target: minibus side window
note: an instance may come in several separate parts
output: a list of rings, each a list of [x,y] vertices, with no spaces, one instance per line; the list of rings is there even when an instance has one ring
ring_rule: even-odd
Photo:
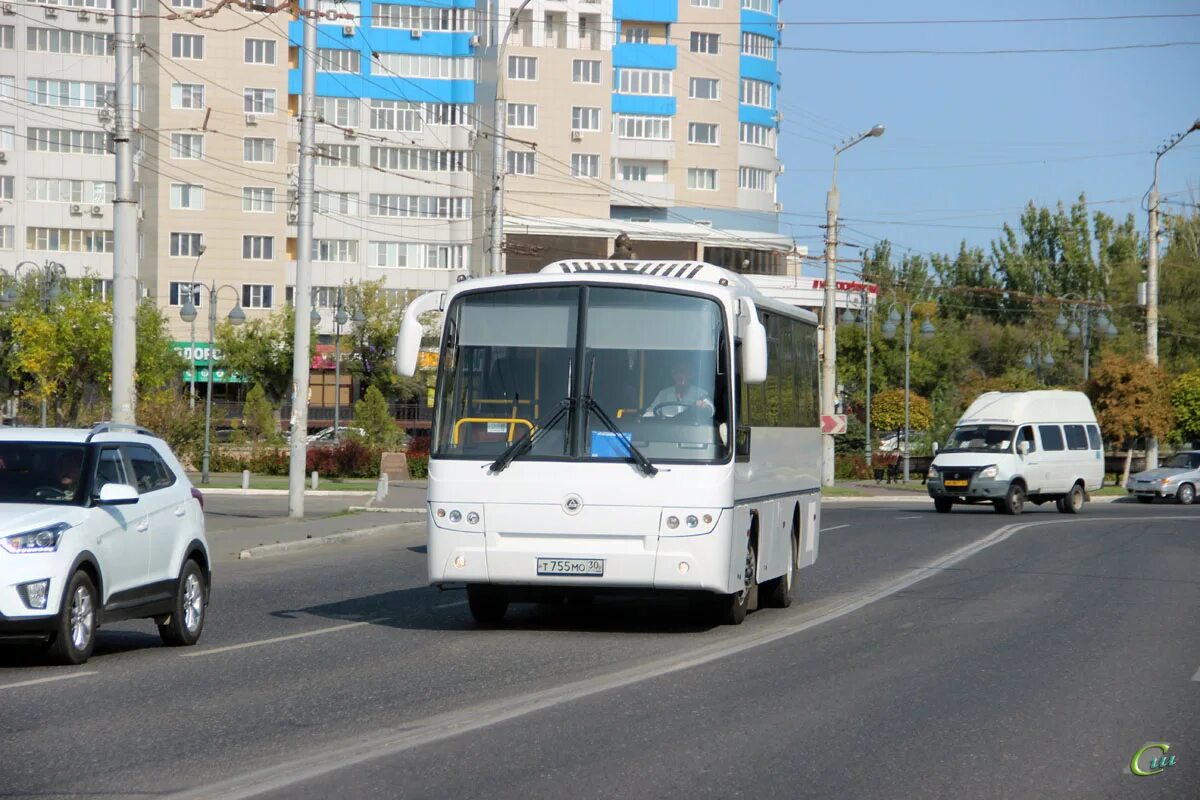
[[[1089,449],[1087,435],[1084,426],[1079,424],[1064,425],[1068,447],[1071,451],[1080,451]]]
[[[1099,428],[1095,425],[1087,425],[1087,431],[1090,449],[1095,450],[1103,450],[1103,443]]]
[[[1064,442],[1061,428],[1056,425],[1039,425],[1038,430],[1042,445],[1044,451],[1060,451],[1064,450]]]

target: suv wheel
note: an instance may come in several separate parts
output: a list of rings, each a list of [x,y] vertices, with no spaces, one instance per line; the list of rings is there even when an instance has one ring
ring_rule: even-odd
[[[97,623],[97,594],[94,584],[86,572],[79,570],[70,578],[60,610],[57,627],[51,638],[49,652],[52,658],[59,663],[77,665],[85,663],[93,652]]]
[[[1182,505],[1190,505],[1194,502],[1196,494],[1194,486],[1190,483],[1186,483],[1181,485],[1177,491],[1176,498],[1176,502]]]
[[[204,625],[207,602],[207,593],[203,573],[196,561],[189,559],[185,563],[181,571],[172,613],[162,622],[158,624],[158,631],[165,644],[173,646],[192,646],[199,640]]]

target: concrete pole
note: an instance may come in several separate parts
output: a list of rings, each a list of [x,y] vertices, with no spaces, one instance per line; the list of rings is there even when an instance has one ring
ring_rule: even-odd
[[[116,173],[113,237],[114,254],[112,311],[113,315],[112,339],[111,416],[113,421],[131,424],[135,423],[136,401],[135,379],[136,357],[137,268],[137,198],[134,181],[133,70],[134,61],[133,0],[116,0],[114,9],[116,82],[115,147]]]
[[[337,307],[334,314],[335,328],[335,398],[334,421],[334,443],[340,443],[340,354],[341,318],[343,311],[343,288],[339,286],[337,297]]]
[[[866,334],[866,413],[865,417],[866,437],[866,461],[868,468],[873,467],[873,444],[871,428],[871,407],[872,391],[871,376],[872,360],[870,295],[869,290],[864,290],[863,294],[864,300],[864,322]]]
[[[302,520],[304,514],[304,482],[306,465],[311,323],[311,265],[313,236],[313,192],[315,169],[314,165],[317,35],[317,0],[305,0],[303,18],[301,123],[299,160],[296,277],[294,293],[294,342],[289,474],[289,517]]]
[[[213,381],[215,368],[215,338],[218,291],[215,280],[209,294],[209,354],[206,381],[205,419],[201,475],[201,484],[209,484],[211,449],[211,422]]]
[[[1158,207],[1160,198],[1157,185],[1158,171],[1158,160],[1156,157],[1153,183],[1149,197],[1149,231],[1147,277],[1146,332],[1146,360],[1155,365],[1159,364],[1158,347],[1159,244],[1159,224]],[[1155,469],[1158,465],[1158,443],[1156,437],[1148,437],[1146,444],[1146,469]]]
[[[1091,308],[1085,305],[1082,310],[1083,318],[1083,324],[1081,333],[1081,337],[1083,350],[1083,380],[1088,382],[1090,371],[1090,348],[1091,340],[1090,335],[1091,313]]]
[[[826,267],[822,329],[824,334],[821,391],[821,414],[828,415],[834,414],[836,385],[836,310],[835,306],[837,243],[837,223],[840,199],[836,184],[836,157],[835,153],[835,178],[827,197],[826,251],[825,255]],[[831,487],[835,484],[835,442],[833,434],[822,434],[822,486]]]
[[[524,0],[510,16],[502,36],[496,46],[496,94],[494,106],[493,135],[493,178],[491,212],[490,249],[490,274],[501,275],[505,272],[503,247],[504,229],[504,184],[506,172],[506,103],[504,99],[504,83],[506,67],[504,60],[504,52],[515,22],[532,0]],[[498,20],[501,6],[498,1],[495,5]]]
[[[906,300],[904,320],[905,370],[904,440],[902,445],[904,454],[903,481],[906,485],[909,481],[911,441],[910,426],[910,363],[912,331],[911,300]]]

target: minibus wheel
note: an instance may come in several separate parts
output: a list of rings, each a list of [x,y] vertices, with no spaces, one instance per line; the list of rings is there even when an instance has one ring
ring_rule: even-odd
[[[1081,512],[1084,506],[1085,498],[1083,487],[1077,483],[1072,488],[1068,494],[1058,500],[1056,504],[1059,511],[1068,514],[1077,514]]]
[[[1009,487],[1005,497],[1001,500],[995,501],[995,507],[998,512],[1010,515],[1019,515],[1023,510],[1025,498],[1024,488],[1018,483],[1014,482]]]

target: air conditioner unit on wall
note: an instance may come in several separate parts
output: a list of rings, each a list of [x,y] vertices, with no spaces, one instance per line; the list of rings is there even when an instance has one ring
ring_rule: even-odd
[[[82,215],[82,209],[81,205],[77,204],[72,204],[69,209],[71,215]]]
[[[354,25],[344,25],[342,29],[342,33],[344,37],[353,37],[355,32]]]
[[[471,35],[469,42],[470,47],[475,48],[480,46],[481,40],[479,35]]]
[[[99,205],[95,205],[91,207],[91,215],[94,217],[99,217],[103,216],[103,207]]]
[[[288,213],[287,220],[288,224],[296,224],[298,221],[298,214],[293,212],[294,213]]]
[[[84,10],[80,10],[77,14],[77,18],[82,21],[87,21],[89,18],[89,13]]]
[[[45,7],[44,12],[45,18],[52,19],[57,17],[57,11],[50,7]]]
[[[410,37],[413,39],[420,39],[422,36],[422,31],[419,29],[410,29]]]
[[[15,15],[16,12],[11,2],[5,2],[0,5],[0,11],[5,15]]]
[[[574,142],[578,142],[582,141],[583,137],[581,130],[571,130],[571,140]]]
[[[245,116],[245,124],[248,126],[257,126],[257,119],[255,114],[251,113],[247,113]]]
[[[0,164],[7,163],[7,151],[0,151]]]

